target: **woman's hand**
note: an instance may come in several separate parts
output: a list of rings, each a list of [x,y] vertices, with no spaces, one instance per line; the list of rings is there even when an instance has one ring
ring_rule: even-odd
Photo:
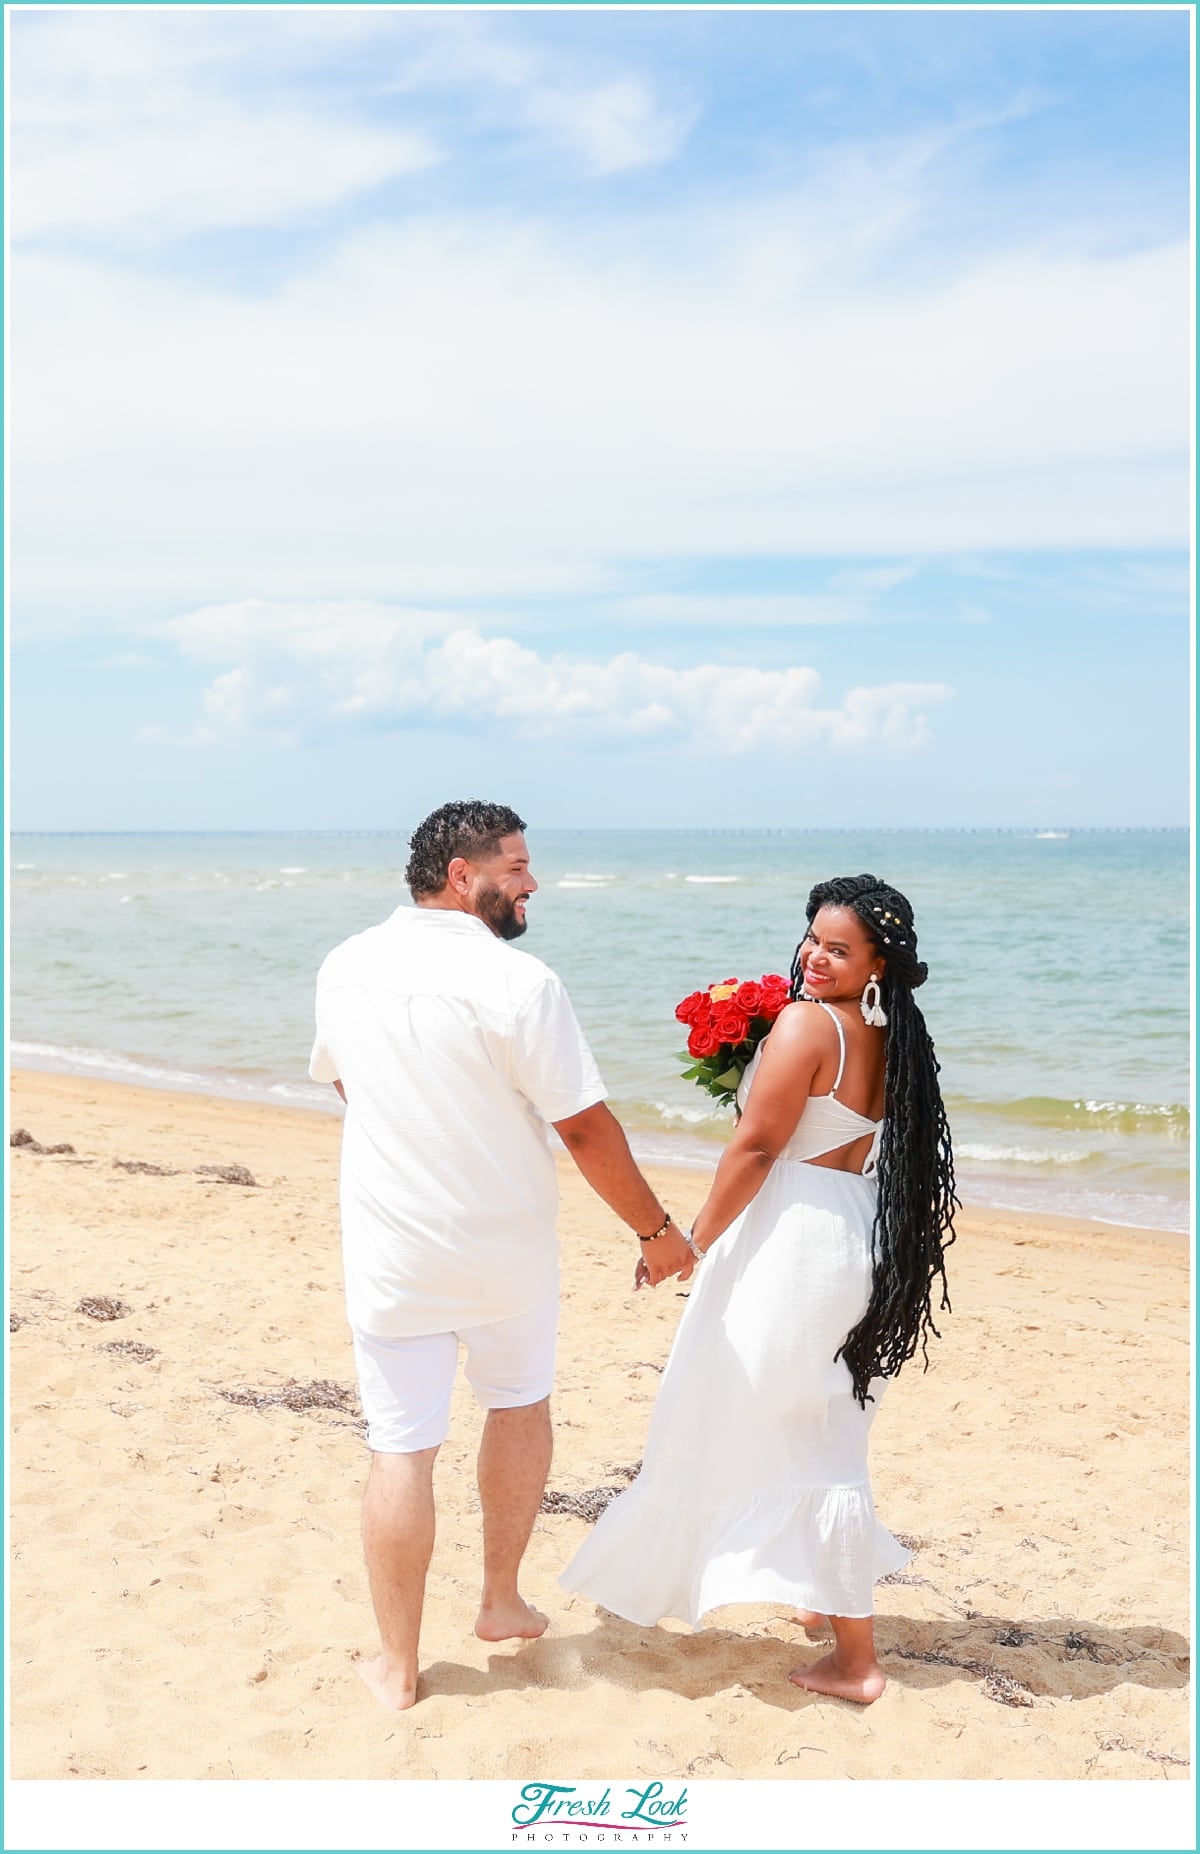
[[[821,1062],[837,1033],[824,1014],[810,1005],[791,1005],[781,1013],[762,1049],[749,1097],[719,1164],[707,1199],[693,1226],[693,1237],[701,1251],[707,1251],[756,1196],[777,1157],[794,1133]]]

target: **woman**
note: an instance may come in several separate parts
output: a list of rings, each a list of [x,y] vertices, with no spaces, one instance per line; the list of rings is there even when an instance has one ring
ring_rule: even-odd
[[[867,1704],[885,1687],[873,1642],[873,1584],[909,1556],[875,1518],[867,1467],[868,1430],[882,1386],[936,1329],[930,1302],[935,1279],[948,1308],[943,1253],[953,1239],[954,1183],[950,1144],[933,1047],[912,993],[926,978],[907,899],[871,875],[820,883],[808,897],[808,931],[792,963],[792,998],[748,1068],[738,1095],[742,1113],[690,1235],[701,1269],[667,1363],[639,1478],[606,1511],[560,1581],[642,1625],[672,1614],[696,1625],[706,1611],[735,1602],[793,1602],[811,1629],[833,1627],[834,1652],[789,1676],[795,1685]]]

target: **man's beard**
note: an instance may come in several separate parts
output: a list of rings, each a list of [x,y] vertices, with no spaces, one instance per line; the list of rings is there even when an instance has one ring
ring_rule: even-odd
[[[474,910],[497,937],[507,941],[513,940],[524,934],[527,928],[527,921],[520,918],[516,911],[516,904],[495,885],[483,884],[477,890],[474,897]]]

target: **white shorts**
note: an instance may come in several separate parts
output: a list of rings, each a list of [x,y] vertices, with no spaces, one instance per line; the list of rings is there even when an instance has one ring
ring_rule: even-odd
[[[472,1326],[456,1332],[390,1339],[352,1331],[361,1402],[368,1424],[367,1445],[375,1453],[401,1454],[439,1447],[446,1439],[460,1340],[466,1349],[466,1374],[479,1403],[488,1410],[524,1407],[541,1401],[551,1393],[554,1372],[559,1303],[557,1288],[550,1298],[525,1313],[488,1325]]]

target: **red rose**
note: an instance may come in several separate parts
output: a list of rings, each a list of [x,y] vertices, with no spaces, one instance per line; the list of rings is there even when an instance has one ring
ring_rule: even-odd
[[[675,1015],[678,1021],[689,1024],[693,1024],[701,1020],[707,1009],[709,1000],[706,992],[696,991],[680,1002],[676,1008]]]
[[[738,988],[733,1000],[740,1010],[750,1016],[757,1014],[761,1006],[763,995],[762,987],[753,982],[744,982]]]
[[[760,1014],[772,1017],[777,1016],[790,1000],[790,982],[777,975],[765,975],[763,981]]]
[[[719,1036],[721,1042],[733,1045],[740,1043],[747,1035],[750,1021],[747,1016],[729,1005],[717,1009],[713,1022],[713,1029]]]
[[[722,1040],[712,1027],[707,1025],[699,1025],[691,1031],[688,1040],[688,1050],[693,1057],[702,1058],[716,1054]]]

